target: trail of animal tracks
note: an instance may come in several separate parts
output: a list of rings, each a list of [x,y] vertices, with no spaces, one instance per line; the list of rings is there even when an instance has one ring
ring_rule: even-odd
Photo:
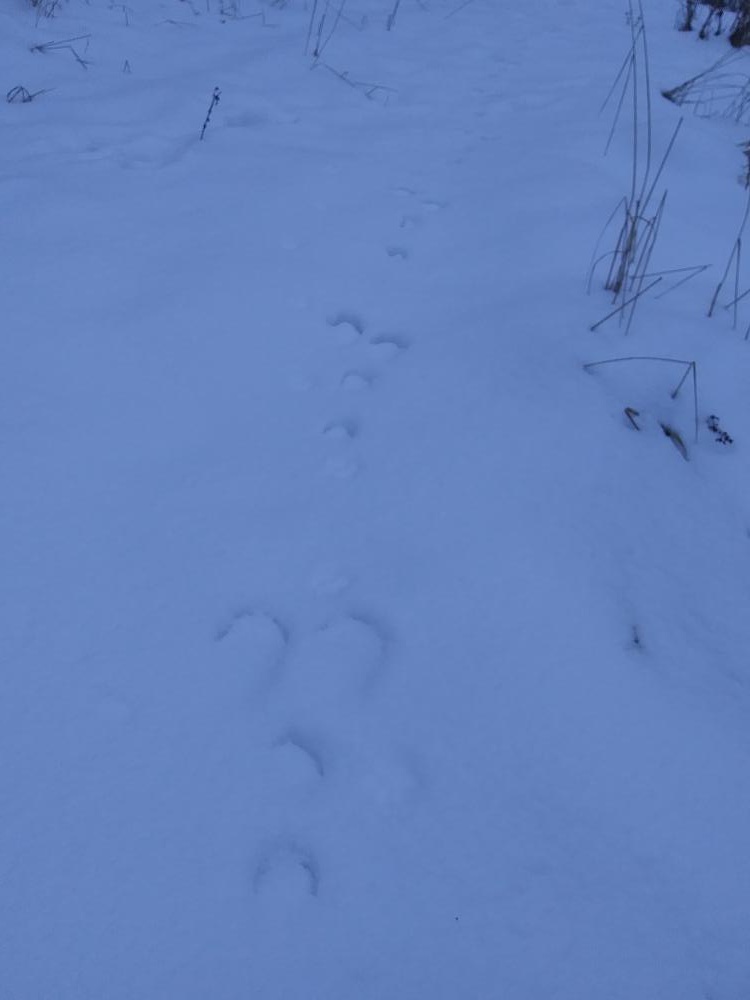
[[[704,316],[718,274],[701,274],[674,295],[642,302],[627,341],[617,321],[589,330],[612,306],[600,288],[585,296],[586,266],[602,225],[630,181],[626,127],[602,158],[611,119],[598,112],[631,40],[620,3],[402,2],[388,31],[389,3],[351,0],[316,62],[304,49],[311,13],[302,2],[237,8],[238,18],[179,0],[67,3],[46,20],[17,0],[0,11],[1,80],[38,96],[0,107],[1,339],[0,646],[0,997],[4,1000],[240,1000],[448,1000],[510,998],[740,1000],[750,984],[748,679],[750,552],[746,451],[748,350],[727,315]],[[670,192],[658,267],[725,262],[742,210],[732,127],[688,118],[668,167]],[[697,57],[658,3],[648,5],[654,96],[654,145],[663,150],[679,112],[656,92],[698,72]],[[626,363],[584,371],[582,365],[627,354],[697,361],[701,433],[693,445],[690,393],[669,397],[682,371]],[[704,421],[716,412],[735,437],[731,449],[715,442]],[[689,444],[687,462],[659,426],[675,426]],[[214,87],[222,94],[199,141]]]

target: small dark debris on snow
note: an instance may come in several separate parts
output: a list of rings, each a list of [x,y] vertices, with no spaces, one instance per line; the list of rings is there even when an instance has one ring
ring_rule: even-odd
[[[629,406],[624,408],[624,413],[629,422],[634,429],[641,430],[639,425],[634,418],[640,416],[639,411],[632,407]]]
[[[726,445],[733,443],[733,438],[724,430],[720,427],[719,418],[715,415],[710,415],[706,422],[709,429],[715,436],[715,440],[719,443]]]
[[[680,433],[670,426],[664,423],[659,423],[666,437],[669,438],[685,460],[688,461],[688,452]]]
[[[24,86],[16,86],[7,91],[6,98],[7,103],[30,103],[35,95],[32,95]]]

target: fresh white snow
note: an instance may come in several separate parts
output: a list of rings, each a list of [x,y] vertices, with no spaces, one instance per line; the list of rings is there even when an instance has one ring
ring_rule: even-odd
[[[390,0],[349,0],[316,66],[305,46],[312,3],[239,4],[240,17],[220,16],[220,0],[69,0],[48,20],[20,0],[0,4],[0,89],[45,90],[30,103],[0,104],[0,1000],[746,1000],[750,986],[750,479],[748,472],[750,346],[726,309],[705,315],[744,213],[742,127],[680,111],[658,94],[711,65],[728,43],[675,33],[671,4],[645,4],[652,73],[654,157],[660,157],[682,112],[686,118],[659,188],[670,190],[652,267],[713,266],[668,296],[644,296],[627,337],[616,319],[590,330],[612,307],[599,273],[587,296],[586,273],[600,229],[631,181],[627,115],[603,158],[614,107],[599,111],[631,41],[622,1],[403,0],[389,32]],[[583,370],[583,364],[637,354],[697,362],[700,432],[694,445],[691,382],[672,400],[681,367],[637,361]],[[704,423],[715,412],[735,443],[718,445]],[[686,462],[658,423],[675,426],[689,448]],[[215,86],[222,90],[202,143],[198,138]],[[81,37],[68,48],[31,52],[32,45]],[[640,433],[624,419],[624,406],[639,410]]]

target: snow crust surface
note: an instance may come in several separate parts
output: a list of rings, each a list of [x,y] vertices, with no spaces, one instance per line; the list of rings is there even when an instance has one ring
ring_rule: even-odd
[[[705,316],[744,210],[738,126],[688,115],[664,176],[670,194],[654,267],[713,266],[671,295],[642,301],[628,337],[616,320],[589,330],[612,306],[598,279],[586,296],[586,269],[600,228],[630,182],[627,124],[602,158],[612,113],[599,111],[631,41],[622,2],[403,0],[390,31],[386,0],[350,0],[316,63],[305,48],[312,7],[296,0],[221,15],[219,1],[69,2],[47,20],[18,0],[0,6],[0,91],[23,84],[35,100],[0,105],[0,445],[4,475],[0,501],[0,995],[1,1000],[595,1000],[742,1000],[750,989],[750,522],[748,469],[750,348],[724,308]],[[680,112],[657,96],[725,52],[674,32],[670,5],[648,2],[655,147],[663,151]],[[681,367],[635,362],[583,370],[585,363],[629,355],[695,360],[699,384],[697,445],[690,383],[672,400]],[[735,444],[717,445],[704,421],[717,412]],[[677,427],[690,451],[686,462],[658,424]],[[213,87],[222,95],[199,141]],[[32,52],[30,46],[73,38],[72,46]],[[640,433],[622,415],[626,405],[639,410]]]

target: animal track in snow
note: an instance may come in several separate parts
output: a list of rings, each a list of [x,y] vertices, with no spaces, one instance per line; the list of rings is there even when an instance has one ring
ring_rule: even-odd
[[[323,433],[326,438],[335,441],[350,441],[357,437],[359,433],[359,426],[357,421],[353,419],[343,419],[329,422],[323,429]]]
[[[362,317],[356,312],[343,310],[331,315],[327,320],[328,325],[336,332],[337,337],[341,343],[346,344],[356,342],[364,334],[366,326]]]
[[[374,337],[370,339],[368,347],[370,355],[376,360],[385,361],[391,361],[409,349],[410,343],[407,338],[397,335],[384,335]]]
[[[262,851],[253,876],[253,889],[255,893],[273,897],[284,902],[306,896],[317,897],[320,889],[320,872],[317,860],[310,849],[286,838],[270,845]]]
[[[360,473],[361,465],[358,459],[342,456],[331,458],[326,461],[324,468],[326,473],[333,478],[344,480],[349,480],[354,478]]]
[[[291,787],[305,787],[325,777],[326,769],[324,762],[325,756],[318,739],[309,734],[293,727],[274,743],[274,770],[278,772],[284,784]]]
[[[370,388],[374,381],[374,377],[370,374],[360,371],[353,370],[345,373],[341,380],[341,387],[347,391],[352,392],[359,392],[364,391]]]
[[[437,199],[422,197],[420,193],[414,189],[406,186],[401,186],[394,189],[396,194],[402,197],[416,200],[425,210],[432,212],[436,212],[446,207],[446,203]]]
[[[386,665],[389,651],[389,641],[384,627],[370,616],[351,614],[336,618],[302,639],[290,658],[289,682],[291,686],[290,695],[298,710],[309,720],[336,721],[343,707],[350,705],[351,699],[364,696],[380,676]]]
[[[270,683],[281,668],[286,655],[289,639],[287,630],[279,620],[264,612],[253,609],[243,609],[234,614],[228,622],[215,633],[215,639],[221,659],[226,667],[240,675],[247,674],[259,685]]]

